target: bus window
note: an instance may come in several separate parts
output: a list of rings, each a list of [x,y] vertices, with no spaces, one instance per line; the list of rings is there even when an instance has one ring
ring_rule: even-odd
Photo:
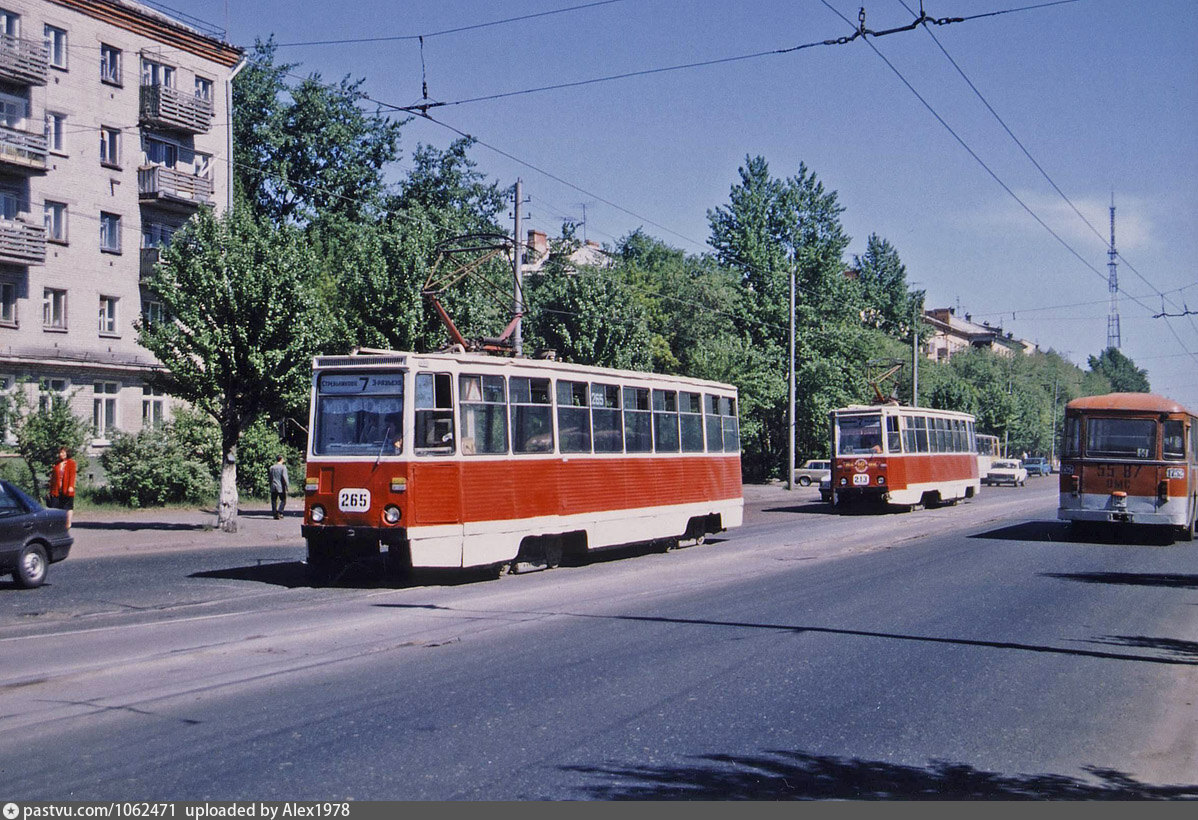
[[[679,415],[677,411],[677,395],[676,391],[653,390],[652,394],[655,452],[678,452],[680,448],[679,435]]]
[[[724,448],[723,444],[722,427],[719,411],[719,397],[711,395],[705,395],[706,428],[707,450],[711,452],[722,452]]]
[[[729,397],[720,398],[724,451],[729,452],[739,452],[740,447],[738,423],[736,412],[736,399]]]
[[[417,373],[416,377],[415,452],[419,454],[450,453],[454,452],[454,425],[452,405],[451,373]]]
[[[511,418],[513,451],[517,453],[544,453],[553,451],[552,410],[550,401],[549,380],[545,378],[514,377],[510,378],[511,404]]]
[[[704,452],[704,439],[701,397],[698,393],[681,392],[679,396],[680,404],[680,429],[681,451],[686,452]]]
[[[459,395],[461,423],[461,448],[463,454],[506,454],[508,449],[506,392],[503,375],[470,375],[464,374],[459,377]]]
[[[650,392],[648,388],[623,387],[623,397],[626,453],[651,452],[653,448],[652,433],[652,424],[650,408]]]
[[[1081,426],[1079,417],[1074,416],[1070,416],[1065,418],[1065,425],[1062,444],[1062,456],[1068,458],[1079,458],[1081,453],[1080,446],[1080,432]]]
[[[1092,457],[1151,458],[1155,456],[1156,421],[1152,419],[1099,418],[1090,417],[1087,422],[1086,455]]]
[[[886,418],[887,430],[887,446],[890,453],[901,453],[902,447],[901,436],[899,430],[899,418],[896,416],[889,416]]]
[[[617,385],[597,384],[591,384],[591,407],[595,452],[624,452],[622,417],[620,407],[620,389]]]
[[[591,453],[591,422],[588,389],[587,383],[559,380],[556,385],[558,423],[561,453]]]
[[[1165,459],[1180,460],[1185,458],[1185,436],[1184,425],[1181,420],[1166,420],[1163,424],[1163,455]]]

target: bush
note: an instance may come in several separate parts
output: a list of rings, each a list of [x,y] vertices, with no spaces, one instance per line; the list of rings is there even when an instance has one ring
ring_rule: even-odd
[[[237,481],[239,491],[253,497],[269,497],[269,467],[275,463],[278,455],[284,455],[292,488],[302,481],[304,466],[303,454],[299,449],[284,443],[280,438],[276,426],[265,419],[259,419],[244,431],[238,446]]]
[[[112,444],[100,457],[108,478],[105,494],[110,500],[132,507],[146,507],[180,503],[203,503],[210,500],[217,490],[210,468],[196,457],[196,452],[176,438],[173,424],[160,428],[143,430],[135,435],[119,432],[114,435]]]

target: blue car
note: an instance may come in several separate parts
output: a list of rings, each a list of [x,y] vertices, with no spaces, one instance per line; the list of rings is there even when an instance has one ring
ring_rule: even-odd
[[[1037,475],[1038,476],[1046,476],[1051,474],[1051,467],[1046,457],[1030,457],[1022,460],[1022,466],[1026,469],[1029,476]]]
[[[0,480],[0,576],[11,574],[16,585],[26,589],[41,586],[45,581],[49,565],[67,558],[74,540],[66,525],[66,511],[46,508],[10,482]]]

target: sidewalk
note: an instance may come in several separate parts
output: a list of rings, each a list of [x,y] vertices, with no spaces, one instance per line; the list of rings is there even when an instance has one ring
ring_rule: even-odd
[[[75,541],[71,555],[77,557],[92,557],[195,548],[233,548],[269,545],[305,547],[300,532],[303,513],[303,497],[290,497],[284,519],[273,519],[268,501],[249,501],[239,506],[237,533],[226,533],[216,530],[216,513],[214,508],[181,508],[175,507],[120,510],[75,510],[72,531]],[[818,491],[815,487],[788,489],[780,482],[766,484],[745,484],[742,491],[746,503],[792,499],[799,501],[818,501]]]

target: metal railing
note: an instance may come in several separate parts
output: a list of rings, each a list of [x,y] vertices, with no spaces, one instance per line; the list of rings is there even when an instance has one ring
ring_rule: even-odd
[[[21,130],[2,125],[0,125],[0,162],[7,162],[38,170],[46,170],[48,157],[48,140],[46,135]]]
[[[140,116],[143,122],[169,128],[181,129],[194,133],[205,133],[210,129],[213,116],[213,102],[163,85],[141,85],[140,90]]]

